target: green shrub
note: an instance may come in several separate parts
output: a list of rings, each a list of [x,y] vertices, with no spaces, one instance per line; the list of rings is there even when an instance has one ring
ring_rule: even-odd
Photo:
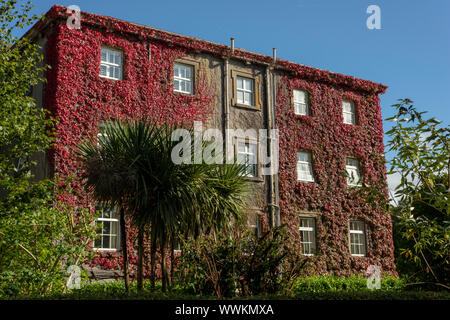
[[[304,300],[450,300],[450,293],[442,291],[438,292],[426,291],[408,291],[402,290],[403,282],[395,278],[390,277],[384,278],[383,284],[387,285],[381,290],[368,290],[362,286],[362,277],[353,276],[345,278],[339,277],[318,276],[316,277],[308,277],[296,282],[303,285],[308,282],[312,287],[321,288],[329,288],[314,292],[306,290],[306,286],[301,286],[302,290],[295,291],[295,293],[288,296],[282,295],[263,295],[243,297],[237,297],[237,299],[269,299],[274,300],[281,299]],[[45,296],[24,296],[23,299],[55,299],[84,300],[88,299],[105,300],[116,300],[133,299],[149,300],[206,299],[217,299],[217,297],[209,295],[194,295],[179,287],[173,287],[171,292],[163,293],[161,289],[161,284],[157,282],[156,289],[153,293],[150,289],[150,282],[145,281],[142,293],[137,293],[137,286],[135,281],[130,283],[131,289],[129,294],[126,294],[124,285],[122,281],[116,280],[108,282],[95,282],[82,284],[81,288],[77,290],[71,290],[64,294],[60,292],[54,292]]]
[[[179,284],[190,293],[204,295],[214,295],[221,297],[245,296],[288,292],[292,283],[291,279],[299,274],[306,261],[289,242],[290,240],[284,226],[270,229],[258,238],[246,233],[231,237],[220,235],[216,237],[203,237],[197,240],[186,243],[183,249],[183,254],[178,260],[176,279]]]
[[[313,293],[318,293],[342,291],[372,291],[367,288],[367,278],[360,276],[354,275],[346,277],[331,276],[325,275],[318,275],[320,276],[300,277],[295,280],[293,290],[295,294],[304,292]],[[381,291],[399,291],[405,289],[405,282],[401,279],[390,276],[387,276],[381,279]]]

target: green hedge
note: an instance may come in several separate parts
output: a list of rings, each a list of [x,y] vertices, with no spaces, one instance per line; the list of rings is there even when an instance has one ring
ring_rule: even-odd
[[[430,291],[406,290],[404,281],[400,279],[392,277],[386,277],[381,280],[381,290],[369,290],[366,286],[366,278],[358,276],[345,277],[323,276],[311,276],[297,279],[292,292],[290,296],[280,295],[250,296],[246,299],[283,299],[306,300],[450,300],[450,293],[446,291],[434,292]],[[150,291],[150,282],[144,282],[144,288],[142,293],[138,294],[136,288],[136,282],[131,282],[131,292],[127,295],[122,281],[112,281],[108,282],[96,282],[84,284],[77,290],[72,290],[63,295],[61,292],[54,292],[44,297],[39,296],[33,297],[27,296],[19,298],[26,299],[68,299],[72,300],[101,299],[113,300],[130,299],[156,300],[175,299],[217,299],[216,297],[192,295],[185,292],[182,288],[178,287],[173,288],[172,291],[165,294],[161,292],[161,286],[158,282],[154,293]]]
[[[320,293],[342,291],[374,291],[367,288],[367,278],[355,275],[347,277],[343,277],[320,275],[319,276],[301,277],[296,280],[293,288],[294,294],[307,293]],[[403,280],[392,276],[387,276],[381,279],[381,291],[399,291],[405,289],[405,284]]]

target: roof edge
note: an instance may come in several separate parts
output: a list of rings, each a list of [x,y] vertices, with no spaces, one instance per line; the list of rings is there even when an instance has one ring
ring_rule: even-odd
[[[124,34],[131,34],[137,36],[142,39],[162,41],[194,51],[207,53],[222,57],[228,57],[234,59],[240,59],[259,64],[268,65],[272,67],[276,70],[291,72],[293,76],[297,76],[328,84],[344,86],[358,91],[362,91],[374,94],[384,94],[388,86],[367,80],[357,78],[300,64],[277,58],[275,63],[273,63],[273,57],[235,48],[233,56],[231,56],[231,47],[209,41],[165,31],[155,28],[134,23],[111,17],[94,14],[81,11],[82,23]],[[37,21],[33,27],[25,33],[24,37],[28,37],[33,38],[45,29],[52,21],[59,20],[68,19],[67,7],[59,5],[53,5],[41,20]]]

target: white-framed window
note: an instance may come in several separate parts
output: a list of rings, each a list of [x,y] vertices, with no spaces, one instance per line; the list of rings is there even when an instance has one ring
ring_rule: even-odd
[[[178,63],[174,63],[174,91],[189,94],[193,94],[193,87],[194,77],[193,79],[194,71],[194,67],[189,65]]]
[[[298,158],[297,165],[297,180],[305,181],[314,182],[313,169],[312,160],[312,156],[311,152],[306,152],[302,151],[297,153]]]
[[[350,220],[350,251],[352,256],[362,256],[360,257],[366,256],[366,238],[365,225],[364,221],[358,220]]]
[[[308,94],[305,90],[294,89],[293,92],[294,109],[294,113],[298,115],[310,115],[309,105],[308,100]]]
[[[105,78],[117,80],[122,80],[122,69],[123,71],[122,52],[119,50],[112,49],[110,48],[102,47],[101,50],[100,76]]]
[[[97,232],[97,236],[94,242],[94,249],[101,251],[115,251],[119,250],[120,239],[119,238],[119,225],[120,225],[118,209],[114,207],[115,208],[107,208],[97,207],[97,209],[100,213],[100,217],[96,220],[96,224],[98,227]]]
[[[360,178],[361,180],[360,171],[360,167],[359,160],[355,158],[349,157],[347,157],[346,160],[347,186],[360,186]]]
[[[302,249],[302,254],[306,256],[311,256],[315,254],[316,248],[316,225],[315,218],[311,217],[300,217],[300,225],[299,229],[300,233],[300,238]]]
[[[243,139],[237,139],[237,162],[241,164],[246,164],[247,166],[244,175],[251,177],[257,177],[258,150],[258,146],[256,142],[251,141],[247,141]]]
[[[252,106],[254,105],[254,79],[253,79],[237,76],[236,79],[236,87],[237,103],[240,104]]]
[[[353,101],[344,99],[342,104],[343,114],[343,122],[346,124],[350,124],[355,125],[357,124],[355,103]]]

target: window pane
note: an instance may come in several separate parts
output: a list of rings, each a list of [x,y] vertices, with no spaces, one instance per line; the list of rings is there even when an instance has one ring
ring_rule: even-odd
[[[302,103],[306,103],[306,92],[301,90],[294,90],[294,102]]]
[[[250,79],[244,79],[244,89],[248,90],[252,90],[251,81]]]
[[[241,91],[237,91],[237,102],[243,104],[244,102],[244,93]]]
[[[311,158],[311,157],[310,153],[306,152],[299,152],[298,155],[298,160],[304,162],[310,162]]]
[[[243,85],[243,79],[239,77],[237,77],[237,87],[238,89],[242,89],[244,88]]]
[[[105,76],[107,75],[107,67],[105,65],[101,65],[100,68],[100,75]]]
[[[344,99],[343,104],[343,111],[351,113],[354,113],[355,109],[354,111],[354,106],[352,102],[348,101],[345,101]]]
[[[186,67],[185,70],[185,77],[190,79],[191,77],[191,69],[190,67]]]
[[[105,49],[101,49],[101,59],[102,63],[103,61],[107,61],[107,54]]]
[[[251,103],[251,97],[250,93],[246,92],[244,94],[244,104],[250,105]]]
[[[109,236],[105,236],[104,234],[103,239],[103,245],[102,243],[103,247],[101,248],[109,249],[111,248],[110,243],[110,238]]]
[[[351,254],[354,255],[364,256],[366,255],[365,232],[365,225],[363,221],[353,220],[351,221],[350,222],[350,246]]]
[[[315,254],[316,241],[315,236],[315,219],[313,218],[301,218],[300,221],[300,233],[302,249],[302,254],[307,255],[311,255]]]

